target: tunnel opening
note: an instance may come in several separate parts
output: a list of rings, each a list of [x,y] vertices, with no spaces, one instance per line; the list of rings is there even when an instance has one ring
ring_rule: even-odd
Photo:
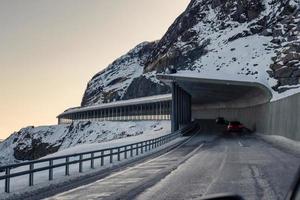
[[[188,76],[180,74],[160,74],[156,76],[161,80],[170,85],[172,89],[172,113],[171,118],[173,131],[177,130],[182,126],[193,121],[197,121],[197,123],[204,124],[205,128],[215,131],[219,131],[224,129],[224,125],[216,124],[216,119],[222,117],[229,121],[240,121],[247,124],[247,118],[241,116],[236,110],[266,103],[270,101],[272,97],[272,94],[269,88],[263,84],[257,82],[249,81],[226,80],[214,79],[203,77]]]

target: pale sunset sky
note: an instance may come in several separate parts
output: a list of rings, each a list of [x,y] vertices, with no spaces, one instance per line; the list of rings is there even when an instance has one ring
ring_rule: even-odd
[[[0,131],[0,139],[5,139],[13,132],[30,125],[52,125],[57,123],[56,116],[69,107],[79,106],[88,81],[97,73],[117,58],[128,51],[141,42],[160,39],[177,16],[184,11],[190,1],[186,0],[25,0],[0,0],[0,7]]]

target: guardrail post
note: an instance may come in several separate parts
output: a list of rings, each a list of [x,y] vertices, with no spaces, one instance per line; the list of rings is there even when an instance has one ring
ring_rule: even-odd
[[[133,157],[133,145],[131,145],[130,148],[131,149],[130,152],[130,156]]]
[[[139,143],[137,143],[136,146],[136,157],[139,153]]]
[[[69,161],[69,157],[66,157],[66,161],[65,172],[65,176],[69,176],[70,175],[69,170],[69,163],[68,165]]]
[[[112,165],[113,161],[113,149],[111,149],[110,152],[110,162]]]
[[[148,151],[152,150],[151,149],[151,140],[149,140],[148,143]]]
[[[5,179],[5,191],[6,193],[10,193],[10,178],[8,177],[6,178]],[[5,171],[5,175],[10,175],[10,168],[6,168]]]
[[[34,174],[35,173],[31,172],[29,174],[29,186],[33,186],[34,182]],[[34,169],[34,165],[32,162],[29,166],[29,169],[32,170]]]
[[[104,164],[104,151],[101,151],[101,166],[105,165]]]
[[[53,160],[49,160],[49,168],[50,166],[49,171],[49,181],[53,180],[53,167],[52,169],[53,164]]]
[[[125,146],[125,151],[124,158],[127,159],[127,146]]]
[[[83,169],[82,171],[82,160],[83,158],[82,153],[79,157],[79,173],[82,173]]]
[[[120,148],[116,149],[118,150],[118,154],[117,155],[118,161],[120,161]]]
[[[145,152],[147,152],[148,148],[148,141],[145,141]]]
[[[94,153],[91,153],[91,168],[94,169]]]
[[[144,150],[143,142],[141,142],[141,154],[143,154]]]

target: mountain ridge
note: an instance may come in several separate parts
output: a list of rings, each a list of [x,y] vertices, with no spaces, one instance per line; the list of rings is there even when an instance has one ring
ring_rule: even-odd
[[[192,0],[186,9],[174,22],[160,40],[140,44],[128,53],[119,58],[105,69],[105,73],[94,76],[88,84],[83,97],[81,105],[86,106],[133,98],[169,93],[170,88],[154,77],[158,73],[165,73],[168,68],[174,68],[178,71],[192,71],[208,75],[217,73],[229,74],[243,78],[243,76],[253,77],[254,80],[262,80],[267,83],[273,88],[273,92],[280,93],[290,89],[292,85],[299,88],[300,63],[294,61],[300,59],[300,44],[299,0],[231,0],[227,1],[221,0]],[[248,58],[242,54],[249,54]],[[106,82],[108,76],[110,83]]]

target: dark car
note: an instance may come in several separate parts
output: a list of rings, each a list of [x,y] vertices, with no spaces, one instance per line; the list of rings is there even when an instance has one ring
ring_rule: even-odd
[[[218,117],[216,120],[216,124],[225,125],[229,124],[228,123],[223,117]]]
[[[238,121],[232,121],[231,123],[230,121],[227,127],[227,132],[243,132],[245,128],[245,126]]]

